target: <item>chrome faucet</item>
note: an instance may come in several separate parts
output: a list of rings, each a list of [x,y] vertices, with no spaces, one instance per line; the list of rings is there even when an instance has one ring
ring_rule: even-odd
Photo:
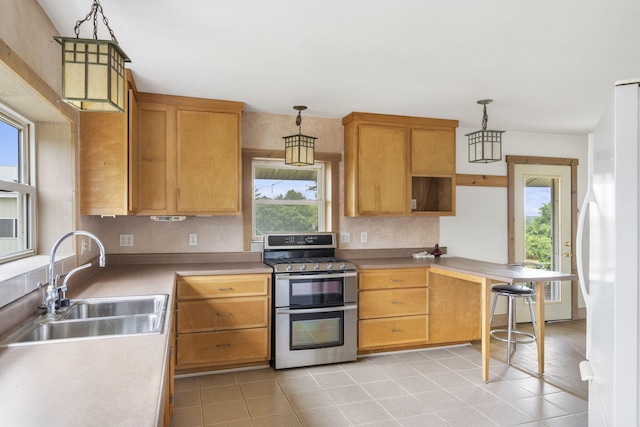
[[[70,232],[60,237],[54,244],[51,251],[50,262],[48,269],[48,284],[45,295],[43,292],[43,304],[46,309],[46,317],[54,317],[56,313],[56,306],[60,299],[60,292],[65,293],[67,289],[66,283],[71,275],[82,269],[89,267],[91,262],[75,268],[68,273],[61,287],[58,287],[59,277],[54,275],[55,265],[55,257],[57,249],[64,240],[72,236],[82,235],[92,238],[97,244],[100,250],[99,263],[99,267],[104,267],[106,263],[105,249],[101,241],[93,234],[86,231],[79,230]]]

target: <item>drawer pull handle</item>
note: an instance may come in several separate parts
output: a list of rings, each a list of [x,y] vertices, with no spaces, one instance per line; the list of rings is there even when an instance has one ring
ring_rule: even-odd
[[[394,333],[399,332],[403,332],[403,330],[401,329],[391,329],[390,332]]]
[[[224,343],[222,344],[218,344],[215,346],[220,347],[229,347],[232,345],[229,343]]]
[[[402,304],[404,303],[401,301],[393,301],[389,302],[393,305],[397,305]]]
[[[397,279],[390,279],[390,282],[395,283],[402,282],[405,280]]]
[[[217,314],[217,316],[229,316],[233,313],[229,312],[219,312],[215,314]]]
[[[231,287],[228,287],[224,288],[218,288],[219,291],[231,291],[235,290]]]

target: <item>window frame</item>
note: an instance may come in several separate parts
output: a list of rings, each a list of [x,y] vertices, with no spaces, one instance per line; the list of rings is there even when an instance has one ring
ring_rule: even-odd
[[[19,149],[18,182],[0,181],[0,191],[14,192],[23,197],[18,197],[18,238],[22,239],[23,249],[7,254],[0,254],[0,264],[30,256],[35,254],[36,231],[37,193],[35,173],[36,169],[35,148],[35,124],[10,108],[0,103],[0,120],[19,130]]]
[[[251,217],[252,225],[251,237],[252,241],[262,241],[262,236],[255,235],[256,225],[256,207],[260,205],[300,205],[315,206],[318,212],[318,227],[317,231],[326,231],[326,214],[325,201],[327,197],[325,181],[326,180],[325,163],[320,161],[316,162],[312,165],[303,167],[286,165],[275,159],[254,158],[252,161],[252,176],[251,183],[255,192],[255,175],[256,168],[269,169],[288,169],[292,170],[301,169],[316,169],[316,174],[317,196],[315,200],[296,200],[256,199],[252,197]]]
[[[253,230],[253,205],[252,200],[254,196],[253,191],[254,186],[252,177],[253,173],[252,163],[254,159],[262,159],[281,160],[284,165],[285,150],[242,149],[242,156],[243,160],[242,171],[242,197],[243,235],[243,250],[248,251],[261,249],[263,239],[252,240]],[[325,184],[324,199],[325,231],[339,234],[339,190],[341,153],[327,153],[315,152],[315,162],[324,162],[325,172],[324,186]],[[252,243],[261,247],[254,246],[252,249]]]

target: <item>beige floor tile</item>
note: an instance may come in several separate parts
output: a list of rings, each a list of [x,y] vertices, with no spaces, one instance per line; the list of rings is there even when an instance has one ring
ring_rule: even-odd
[[[362,384],[361,387],[375,399],[379,399],[397,396],[409,394],[406,390],[398,385],[398,384],[391,380],[386,380],[384,381],[374,382]]]
[[[417,393],[423,393],[428,391],[432,391],[441,389],[441,387],[428,378],[421,375],[419,376],[394,379],[394,382],[400,386],[408,392],[412,394]]]
[[[327,390],[313,390],[309,391],[303,391],[286,395],[290,403],[295,411],[299,411],[304,410],[323,407],[334,406],[334,402],[325,391]],[[345,387],[351,387],[350,385]]]
[[[442,387],[449,389],[455,387],[460,387],[472,385],[470,381],[453,371],[444,372],[430,375],[427,377]]]
[[[525,412],[535,419],[538,420],[544,420],[569,415],[571,414],[567,411],[546,400],[539,396],[525,398],[516,400],[509,402],[517,408]]]
[[[351,385],[324,389],[325,392],[335,404],[341,404],[358,402],[368,400],[373,400],[369,393],[364,390],[362,386],[355,384]]]
[[[454,395],[467,404],[472,406],[480,404],[493,403],[491,402],[502,401],[499,397],[477,385],[472,385],[468,386],[451,388],[449,391]]]
[[[425,361],[415,362],[411,362],[410,365],[415,370],[423,375],[430,375],[438,373],[447,372],[450,370],[435,360],[427,360]]]
[[[240,388],[245,399],[250,398],[276,394],[282,394],[282,390],[275,379],[271,379],[264,381],[259,381],[244,383],[240,384]]]
[[[347,371],[347,373],[355,382],[360,384],[364,383],[371,382],[386,380],[391,379],[380,370],[377,367],[371,366],[361,368]]]
[[[337,372],[320,373],[318,374],[313,373],[312,376],[320,386],[324,388],[329,387],[334,387],[347,385],[354,384],[353,379],[344,371],[341,370]]]
[[[320,386],[311,375],[308,374],[303,376],[289,377],[278,379],[278,383],[279,383],[282,389],[286,394],[309,390],[320,389],[322,388]]]
[[[227,385],[214,387],[203,388],[200,390],[202,403],[205,404],[229,401],[238,400],[243,400],[243,395],[239,385],[235,384],[231,385]]]
[[[427,406],[432,412],[438,412],[465,407],[465,403],[451,393],[443,389],[419,394],[414,394],[414,397]]]
[[[507,401],[520,399],[522,398],[534,396],[535,394],[521,387],[520,387],[509,381],[494,381],[484,384],[479,385],[485,390],[488,391],[497,396]]]
[[[338,407],[347,419],[354,425],[364,424],[393,419],[376,401],[365,401],[363,402],[359,402],[340,405]]]
[[[439,412],[438,416],[444,419],[451,427],[467,427],[471,426],[476,427],[496,427],[496,423],[471,407],[465,407],[454,410]]]
[[[462,357],[454,357],[452,358],[439,359],[438,362],[443,365],[452,370],[458,371],[459,370],[464,370],[478,368],[480,367],[469,360]]]
[[[244,420],[242,420],[229,422],[217,423],[213,424],[209,424],[209,426],[222,427],[253,427],[253,425],[252,420],[248,419]]]
[[[384,365],[379,366],[378,369],[390,378],[399,378],[417,376],[421,374],[409,365],[403,362],[403,363]]]
[[[204,375],[199,378],[200,388],[220,386],[224,385],[237,384],[236,374],[233,372],[226,373],[214,374]]]
[[[544,421],[544,425],[550,427],[583,427],[588,425],[588,415],[585,413],[578,414],[572,415],[550,419]]]
[[[544,394],[544,399],[574,414],[582,413],[586,413],[588,410],[588,402],[582,399],[565,392],[559,392],[561,393]]]
[[[475,409],[502,426],[515,425],[523,424],[536,421],[534,418],[504,401],[499,400],[492,402],[478,405],[474,405],[474,410]]]
[[[335,407],[326,407],[322,408],[316,408],[297,412],[297,414],[304,427],[346,427],[351,425],[348,419]]]
[[[192,377],[187,377],[175,378],[174,384],[176,393],[178,391],[194,390],[199,388],[199,378],[196,376]]]
[[[244,383],[258,381],[272,380],[275,379],[274,371],[269,368],[264,368],[262,369],[255,369],[236,372],[236,378],[239,383]]]
[[[293,409],[283,393],[252,398],[247,398],[245,401],[251,417],[258,417],[293,412]]]
[[[362,357],[354,361],[339,364],[339,365],[343,371],[348,372],[352,370],[355,370],[369,367],[373,367],[374,365],[370,363],[367,357]]]
[[[406,427],[447,427],[450,425],[444,421],[441,417],[434,413],[428,413],[422,414],[416,416],[401,418],[397,420],[401,426]]]
[[[307,371],[311,374],[313,375],[317,374],[337,372],[341,372],[343,371],[340,364],[324,364],[326,365],[321,365],[309,367],[307,367]]]
[[[414,397],[409,395],[404,396],[400,396],[384,399],[377,400],[378,404],[384,408],[392,417],[399,418],[419,415],[431,412],[425,405]]]
[[[298,418],[294,413],[286,413],[284,414],[280,414],[263,417],[253,418],[252,417],[253,427],[301,427],[302,424]]]
[[[429,349],[423,350],[423,354],[424,354],[432,359],[436,359],[435,360],[447,358],[456,357],[456,354],[449,350],[450,349],[442,348],[432,348],[434,349]]]
[[[215,403],[202,405],[204,422],[207,425],[218,423],[247,420],[250,418],[247,408],[243,400],[232,401]]]
[[[201,406],[200,389],[195,390],[177,391],[175,393],[175,406],[176,408],[196,406]]]
[[[174,415],[171,420],[170,427],[199,427],[204,425],[203,423],[202,406],[192,406],[194,407],[175,408]]]

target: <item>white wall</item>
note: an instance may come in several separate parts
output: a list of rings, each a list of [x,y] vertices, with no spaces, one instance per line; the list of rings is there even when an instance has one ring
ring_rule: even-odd
[[[448,247],[448,253],[457,256],[473,258],[491,262],[506,263],[508,259],[507,212],[507,188],[473,187],[457,186],[457,215],[453,217],[443,217],[440,221],[440,240],[442,245]],[[507,131],[503,136],[503,161],[483,164],[473,164],[468,162],[466,134],[478,129],[458,128],[456,145],[457,153],[457,174],[494,175],[507,176],[507,165],[504,159],[505,155],[525,155],[547,157],[572,158],[578,159],[578,207],[584,197],[587,180],[587,136],[582,137],[514,132]]]

